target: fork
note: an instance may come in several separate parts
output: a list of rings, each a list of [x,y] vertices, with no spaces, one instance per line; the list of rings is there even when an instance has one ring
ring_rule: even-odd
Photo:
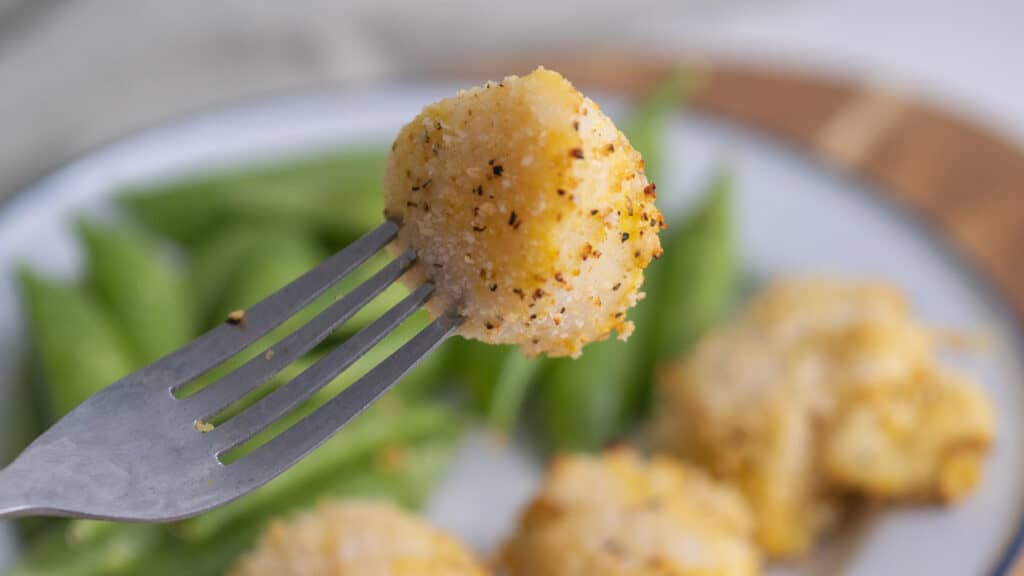
[[[294,315],[396,238],[399,226],[389,220],[272,295],[180,349],[96,393],[37,438],[10,465],[0,471],[0,518],[33,515],[46,515],[144,522],[170,521],[193,516],[244,495],[284,472],[368,407],[455,330],[462,320],[454,314],[440,315],[386,359],[312,413],[255,450],[226,465],[223,456],[278,420],[333,380],[431,298],[434,284],[424,282],[388,311],[291,380],[257,402],[208,431],[206,423],[316,346],[416,263],[412,250],[401,253],[364,283],[347,293],[308,322],[231,372],[189,396],[177,399],[175,392],[237,354]]]

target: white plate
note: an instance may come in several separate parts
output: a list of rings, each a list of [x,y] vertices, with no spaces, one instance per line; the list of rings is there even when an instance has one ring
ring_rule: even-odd
[[[1019,353],[1024,347],[1010,312],[975,274],[922,226],[879,199],[874,192],[816,166],[776,143],[707,118],[690,117],[673,125],[671,175],[658,186],[672,208],[690,200],[716,160],[727,158],[739,172],[738,227],[744,266],[754,279],[808,271],[890,279],[908,291],[922,317],[941,325],[987,329],[996,341],[991,354],[963,364],[982,382],[995,404],[999,421],[998,440],[979,491],[961,505],[950,509],[912,509],[886,512],[836,540],[808,564],[772,568],[777,574],[842,573],[861,575],[898,574],[963,575],[986,574],[1000,569],[1019,529],[1024,489],[1024,443],[1021,413],[1024,408],[1024,370]],[[0,406],[4,406],[3,385],[11,380],[23,340],[11,268],[23,261],[51,273],[68,274],[77,270],[79,254],[68,230],[69,219],[80,212],[102,212],[109,193],[125,183],[366,139],[386,141],[426,103],[454,92],[457,87],[416,85],[352,94],[324,93],[275,98],[206,113],[145,132],[84,157],[0,206]],[[538,481],[541,466],[522,445],[499,447],[477,434],[469,438],[448,478],[429,507],[432,518],[461,535],[482,552],[492,550],[515,521],[516,511]],[[9,539],[0,537],[0,567],[14,554]],[[598,97],[598,101],[610,112],[622,110],[621,101]]]

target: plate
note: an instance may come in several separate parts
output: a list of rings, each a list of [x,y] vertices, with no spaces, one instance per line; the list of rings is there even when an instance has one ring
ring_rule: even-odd
[[[922,225],[881,199],[877,192],[815,164],[775,141],[696,113],[676,119],[671,127],[669,172],[659,186],[670,212],[691,202],[714,166],[726,161],[738,174],[737,215],[740,251],[750,286],[766,278],[806,272],[888,279],[908,292],[921,318],[938,325],[983,330],[993,339],[988,353],[957,364],[983,384],[997,410],[999,433],[982,485],[967,501],[951,509],[915,508],[884,511],[855,521],[808,562],[770,567],[769,574],[783,575],[844,573],[854,575],[921,573],[957,576],[1002,571],[1020,525],[1024,491],[1024,367],[1020,353],[1024,345],[1012,314],[980,277]],[[81,259],[68,227],[78,214],[103,214],[112,191],[126,184],[362,141],[387,141],[426,103],[456,92],[457,85],[388,85],[361,92],[325,92],[273,97],[207,112],[160,126],[91,153],[25,190],[0,207],[0,405],[11,409],[3,385],[11,381],[24,344],[12,270],[17,263],[28,263],[50,274],[73,274]],[[539,482],[542,466],[522,442],[495,443],[481,431],[469,435],[447,477],[429,505],[428,515],[482,552],[492,551],[515,523],[518,509]],[[625,102],[613,94],[597,94],[595,99],[614,116],[625,110]],[[0,534],[0,567],[16,553],[8,531]]]

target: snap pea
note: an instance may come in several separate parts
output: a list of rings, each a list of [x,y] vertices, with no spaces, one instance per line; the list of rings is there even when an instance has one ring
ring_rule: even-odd
[[[152,229],[168,237],[187,243],[192,242],[225,225],[243,223],[262,225],[290,225],[314,231],[320,237],[343,244],[358,237],[382,221],[381,181],[387,156],[386,148],[366,146],[329,152],[275,164],[199,176],[183,180],[139,186],[127,189],[119,197],[121,205],[131,214]]]
[[[218,534],[217,538],[200,543],[194,543],[171,537],[165,537],[164,542],[147,557],[131,567],[117,574],[102,576],[223,576],[240,555],[253,546],[265,526],[258,523],[252,523],[235,527],[231,530]]]
[[[132,362],[122,339],[111,320],[96,302],[80,289],[45,279],[26,269],[19,272],[22,297],[25,303],[32,340],[46,379],[49,404],[52,416],[56,418],[66,413],[97,391],[131,372]]]
[[[664,155],[666,137],[672,117],[693,91],[697,84],[694,74],[689,71],[677,71],[659,84],[631,113],[623,125],[623,131],[634,148],[640,152],[644,160],[645,170],[651,181],[658,182],[665,176],[663,159]]]
[[[505,433],[510,432],[521,412],[529,391],[538,373],[543,365],[543,359],[539,357],[527,358],[516,348],[510,348],[497,366],[498,369],[487,413],[487,421],[492,429]]]
[[[452,427],[421,438],[416,438],[404,443],[397,443],[383,446],[372,456],[353,464],[336,477],[327,479],[315,485],[287,509],[276,511],[274,516],[309,507],[324,499],[383,499],[392,501],[408,509],[417,510],[423,506],[454,453],[459,437],[459,429]]]
[[[630,389],[646,376],[638,367],[638,360],[642,357],[637,333],[626,343],[611,339],[588,345],[579,359],[550,359],[542,382],[539,387],[543,431],[549,447],[555,451],[588,452],[602,449],[626,428],[626,408]]]
[[[656,329],[653,348],[657,361],[673,358],[691,347],[704,331],[721,319],[733,298],[737,274],[737,267],[732,228],[731,207],[732,173],[725,169],[719,169],[711,178],[699,203],[681,224],[670,228],[663,236],[664,257],[657,263],[652,280],[657,285],[652,293],[650,305],[658,309],[661,321],[653,323]]]
[[[436,434],[403,446],[393,445],[387,450],[400,450],[405,454],[393,466],[381,465],[381,455],[367,455],[335,471],[335,475],[294,494],[294,499],[283,501],[280,506],[259,511],[218,532],[215,537],[198,543],[171,538],[137,566],[137,570],[123,573],[128,574],[144,573],[148,576],[218,576],[224,574],[243,552],[252,547],[271,520],[285,517],[302,509],[307,509],[324,500],[367,499],[380,499],[392,501],[409,509],[421,507],[452,456],[457,437],[449,434]]]
[[[656,312],[649,301],[642,301],[628,314],[637,327],[626,343],[611,339],[587,346],[579,359],[549,359],[540,390],[541,421],[545,437],[550,447],[556,450],[591,451],[600,449],[626,430],[644,410],[649,394],[653,356],[650,351],[660,314]],[[694,85],[692,74],[678,72],[662,83],[632,113],[624,124],[624,131],[635,148],[643,155],[647,175],[655,181],[663,177],[662,153],[670,120]],[[650,280],[651,271],[660,264],[655,261],[650,267],[644,289],[649,298],[655,288]]]
[[[408,439],[432,435],[459,425],[457,416],[449,409],[425,403],[405,405],[392,395],[382,400],[315,451],[286,472],[257,490],[234,502],[180,524],[177,531],[188,540],[202,541],[213,537],[224,528],[264,509],[276,507],[304,492],[309,483],[325,478],[335,477],[342,467],[373,452],[382,446],[399,443]]]
[[[454,452],[458,437],[455,428],[433,432],[426,436],[379,446],[376,450],[333,471],[331,475],[317,479],[300,490],[240,519],[243,524],[265,524],[270,520],[288,515],[297,511],[310,508],[325,500],[346,499],[362,499],[387,500],[412,510],[422,507]],[[231,532],[234,525],[230,525],[224,529]]]
[[[228,289],[231,279],[244,255],[256,244],[263,231],[256,227],[239,225],[216,231],[196,244],[189,253],[189,267],[187,284],[197,315],[206,328],[224,321],[223,317],[215,317]]]
[[[137,565],[159,547],[164,537],[164,532],[161,527],[153,525],[147,526],[118,526],[90,545],[77,548],[68,543],[60,532],[48,534],[35,543],[13,569],[8,572],[6,576],[106,576],[116,574],[127,574],[126,570]]]
[[[70,552],[68,543],[64,540],[63,535],[59,530],[51,530],[37,536],[22,550],[17,563],[6,571],[4,576],[55,576],[62,573],[60,569],[64,565],[70,564],[69,560]]]
[[[182,275],[152,236],[140,230],[129,227],[80,221],[77,227],[86,253],[89,284],[100,302],[108,309],[120,328],[132,353],[134,368],[144,366],[185,344],[197,334],[195,318],[185,287]]]
[[[228,279],[211,325],[223,323],[231,311],[247,308],[284,286],[319,263],[324,255],[322,248],[308,237],[276,230],[269,230],[252,242],[238,260]],[[187,396],[237,368],[246,361],[309,320],[317,311],[317,306],[311,306],[299,312],[269,334],[248,347],[241,353],[183,388],[179,395]]]
[[[317,477],[277,499],[265,502],[263,506],[249,509],[246,515],[218,528],[208,539],[177,538],[171,533],[183,533],[177,528],[158,534],[147,532],[142,540],[131,535],[138,527],[124,524],[88,522],[78,524],[85,530],[99,529],[83,541],[49,536],[36,545],[36,551],[26,556],[14,573],[19,576],[64,575],[80,576],[130,574],[186,574],[197,576],[222,574],[246,548],[250,547],[270,520],[312,506],[325,499],[369,498],[390,500],[408,508],[418,508],[423,505],[454,452],[458,437],[458,426],[450,419],[447,424],[426,428],[411,436],[396,435],[393,442],[381,442],[321,477]]]
[[[0,416],[8,424],[5,430],[6,434],[0,455],[0,466],[4,465],[25,448],[46,426],[46,419],[44,409],[45,398],[39,397],[44,390],[45,384],[37,366],[37,362],[31,354],[26,354],[20,360],[16,375],[9,388],[8,404],[3,407],[3,412]]]
[[[636,348],[635,370],[644,377],[635,381],[628,391],[625,408],[626,420],[633,420],[647,413],[651,401],[652,373],[658,364],[675,357],[689,349],[704,331],[722,317],[732,297],[735,280],[735,260],[731,227],[730,176],[727,171],[719,169],[705,186],[698,204],[688,213],[670,219],[670,227],[660,236],[665,256],[648,266],[644,288],[648,297],[636,307],[631,315],[638,327],[639,341],[643,344]]]
[[[381,363],[421,330],[429,324],[429,314],[422,310],[414,314],[362,357],[328,387],[321,392],[331,396],[355,381],[375,366]],[[446,350],[442,347],[424,358],[395,385],[394,392],[403,398],[410,401],[421,399],[429,393],[439,388],[448,379],[445,373]]]
[[[470,408],[476,413],[485,416],[490,413],[501,367],[512,350],[513,346],[487,344],[477,341],[461,338],[454,338],[444,345],[450,348],[450,354],[454,361],[451,368],[456,380],[468,398]]]
[[[471,409],[485,418],[489,426],[500,432],[508,432],[516,422],[531,388],[544,364],[543,357],[527,358],[513,345],[494,345],[460,338],[456,338],[446,344],[448,357],[452,359],[451,368],[453,378],[462,388],[467,397]]]
[[[269,231],[253,242],[240,258],[230,278],[219,309],[219,317],[222,321],[231,310],[244,309],[258,302],[317,265],[327,255],[320,246],[309,238],[297,234],[274,230]],[[290,323],[294,327],[302,322],[295,317]],[[309,314],[302,316],[308,318]]]
[[[400,282],[395,282],[354,315],[336,334],[332,341],[348,337],[378,318],[409,294],[409,290]],[[338,287],[338,293],[346,293],[368,280],[391,260],[390,255],[380,253],[371,258],[340,283]]]
[[[730,221],[730,198],[731,179],[727,171],[719,171],[712,179],[699,205],[679,224],[670,227],[661,237],[665,256],[648,267],[644,289],[648,297],[629,313],[637,328],[626,344],[611,340],[589,345],[578,360],[552,360],[542,392],[542,412],[545,434],[552,447],[559,450],[590,451],[602,448],[645,412],[649,404],[653,368],[656,363],[681,353],[694,343],[701,333],[721,317],[730,302],[735,278],[735,261]]]
[[[11,383],[7,405],[0,407],[6,414],[0,415],[0,422],[6,423],[3,451],[0,455],[0,467],[4,466],[18,454],[46,429],[52,414],[48,414],[49,403],[47,385],[36,352],[23,355],[15,378]],[[51,530],[58,529],[67,522],[62,519],[47,517],[24,517],[13,522],[18,538],[22,541],[31,541]]]
[[[65,532],[67,542],[72,546],[88,546],[93,544],[109,534],[120,525],[118,522],[82,519],[70,520],[66,527]]]
[[[235,461],[272,438],[328,401],[368,372],[371,368],[381,363],[423,327],[426,323],[426,313],[422,312],[413,316],[358,359],[351,366],[314,394],[308,401],[238,448],[225,456],[225,462]],[[418,400],[444,380],[441,374],[444,364],[440,351],[431,354],[405,375],[394,391],[404,400]],[[273,378],[271,382],[246,398],[244,402],[237,403],[211,423],[217,423],[231,417],[281,385],[293,379],[323,356],[322,352],[314,352],[288,366]]]

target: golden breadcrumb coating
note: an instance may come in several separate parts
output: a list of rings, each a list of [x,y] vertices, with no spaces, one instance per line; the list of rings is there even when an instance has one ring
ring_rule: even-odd
[[[461,543],[425,522],[389,504],[364,502],[326,503],[287,522],[279,521],[270,525],[256,549],[242,557],[228,574],[234,576],[483,576],[485,572]]]
[[[841,400],[823,451],[824,470],[832,484],[878,498],[904,498],[953,502],[962,498],[979,482],[986,454],[994,436],[994,419],[988,399],[977,388],[950,374],[927,373],[880,389],[852,390]]]
[[[518,531],[507,543],[499,560],[499,574],[510,576],[685,576],[751,575],[760,572],[760,558],[752,540],[752,519],[744,501],[736,492],[711,480],[706,474],[663,456],[646,462],[628,450],[615,450],[600,457],[562,456],[554,461],[543,486],[521,517]]]
[[[839,494],[852,493],[889,499],[958,498],[976,484],[993,434],[993,417],[986,398],[971,384],[953,376],[938,363],[939,337],[915,321],[904,295],[885,284],[804,278],[770,285],[733,321],[707,335],[687,359],[664,370],[658,386],[659,399],[655,425],[659,445],[710,468],[718,476],[739,488],[750,501],[757,523],[759,545],[771,556],[795,556],[809,551],[819,533],[833,522],[840,508]]]
[[[614,331],[623,339],[633,330],[625,314],[639,300],[644,268],[661,252],[658,234],[665,222],[654,204],[654,186],[647,181],[640,155],[605,114],[558,73],[540,68],[525,77],[511,76],[427,106],[395,139],[384,179],[385,215],[401,224],[398,247],[415,249],[419,262],[409,281],[433,280],[438,288],[429,308],[436,313],[451,309],[465,317],[461,335],[491,343],[518,344],[527,355],[576,356],[585,344],[606,338]]]

